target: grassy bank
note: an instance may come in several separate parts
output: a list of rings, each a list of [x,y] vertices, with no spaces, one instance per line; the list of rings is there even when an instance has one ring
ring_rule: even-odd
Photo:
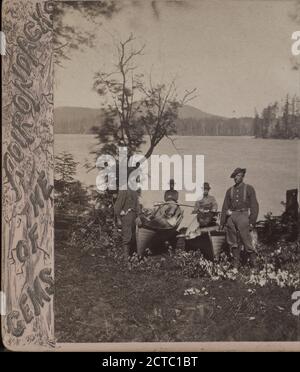
[[[299,317],[295,317],[291,311],[292,302],[291,295],[295,289],[291,286],[280,287],[275,282],[266,283],[262,286],[248,283],[245,277],[249,277],[248,271],[232,280],[219,277],[214,280],[209,276],[197,277],[188,277],[182,269],[182,259],[177,254],[165,254],[149,257],[148,262],[130,270],[125,266],[117,240],[105,240],[97,239],[96,234],[89,249],[83,249],[80,233],[72,242],[69,238],[58,240],[55,247],[55,269],[56,283],[55,306],[55,323],[57,342],[127,342],[136,341],[140,342],[219,341],[293,341],[300,340]],[[297,276],[300,269],[298,256],[290,266]]]

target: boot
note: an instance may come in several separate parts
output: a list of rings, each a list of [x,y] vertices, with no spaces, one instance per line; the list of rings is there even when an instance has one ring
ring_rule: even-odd
[[[233,264],[233,267],[238,270],[239,270],[240,266],[240,249],[237,247],[232,247]]]
[[[253,252],[252,251],[249,255],[250,266],[253,268],[257,268],[258,263],[257,262],[257,254]]]

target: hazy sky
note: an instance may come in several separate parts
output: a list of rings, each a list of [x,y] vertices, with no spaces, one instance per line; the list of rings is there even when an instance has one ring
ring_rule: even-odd
[[[125,39],[132,31],[137,38],[137,45],[146,44],[144,55],[139,60],[142,72],[147,74],[151,72],[154,80],[168,82],[176,75],[179,92],[196,87],[198,96],[190,104],[204,111],[225,116],[252,116],[255,106],[259,111],[269,103],[282,99],[287,93],[294,94],[299,92],[299,73],[291,70],[291,35],[297,28],[288,15],[293,11],[293,1],[278,0],[274,1],[265,0],[257,1],[235,0],[207,1],[195,0],[186,1],[186,6],[176,6],[175,2],[161,0],[158,5],[159,15],[155,16],[149,2],[143,0],[140,6],[129,6],[110,20],[105,20],[97,30],[97,47],[93,49],[86,49],[84,53],[79,52],[73,53],[71,61],[65,62],[63,68],[56,68],[55,106],[65,106],[100,107],[101,99],[92,89],[93,76],[96,71],[110,71],[114,56],[114,40]],[[83,28],[91,28],[84,19],[72,17],[70,23]]]

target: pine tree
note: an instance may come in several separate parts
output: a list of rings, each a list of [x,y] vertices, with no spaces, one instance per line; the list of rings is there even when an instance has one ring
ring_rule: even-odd
[[[76,174],[77,166],[79,163],[74,161],[74,159],[73,155],[65,151],[54,157],[56,158],[55,159],[55,176],[56,180],[58,180],[64,183],[69,183],[75,180],[73,176]]]
[[[297,100],[296,96],[293,96],[291,106],[291,114],[290,127],[290,131],[289,138],[293,138],[297,137],[297,125],[296,108],[296,100]]]
[[[271,109],[269,104],[267,107],[267,108],[264,109],[262,113],[262,138],[268,138],[269,136],[270,117],[270,113]]]
[[[270,106],[270,118],[269,133],[269,137],[278,138],[279,138],[278,131],[277,122],[278,124],[278,104],[276,101],[274,104]]]
[[[79,181],[74,179],[75,173],[76,175],[77,165],[80,163],[75,162],[73,155],[65,151],[55,156],[55,178],[54,182],[55,194],[55,206],[58,210],[63,211],[63,214],[74,214],[74,210],[79,213],[84,210],[88,206],[89,202],[89,196],[86,187]]]
[[[254,127],[254,135],[256,138],[260,138],[262,137],[261,128],[261,121],[259,117],[259,115],[256,109],[255,110]]]
[[[290,130],[289,125],[290,119],[289,114],[290,110],[289,95],[287,95],[285,103],[283,110],[283,116],[282,114],[283,124],[283,138],[287,139],[288,137],[289,139]]]
[[[295,99],[295,136],[298,138],[300,138],[300,100],[297,96]]]

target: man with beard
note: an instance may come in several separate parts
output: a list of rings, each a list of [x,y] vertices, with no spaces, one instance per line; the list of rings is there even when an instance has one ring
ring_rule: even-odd
[[[244,177],[246,172],[246,168],[236,168],[233,172],[230,177],[234,179],[235,184],[227,190],[223,204],[220,224],[222,229],[225,225],[226,231],[227,241],[232,253],[234,260],[234,267],[238,270],[240,263],[240,246],[238,240],[238,233],[241,240],[250,259],[252,266],[256,266],[256,260],[257,256],[252,243],[251,232],[255,226],[259,210],[259,205],[256,198],[256,194],[254,188],[250,185],[244,183]]]

